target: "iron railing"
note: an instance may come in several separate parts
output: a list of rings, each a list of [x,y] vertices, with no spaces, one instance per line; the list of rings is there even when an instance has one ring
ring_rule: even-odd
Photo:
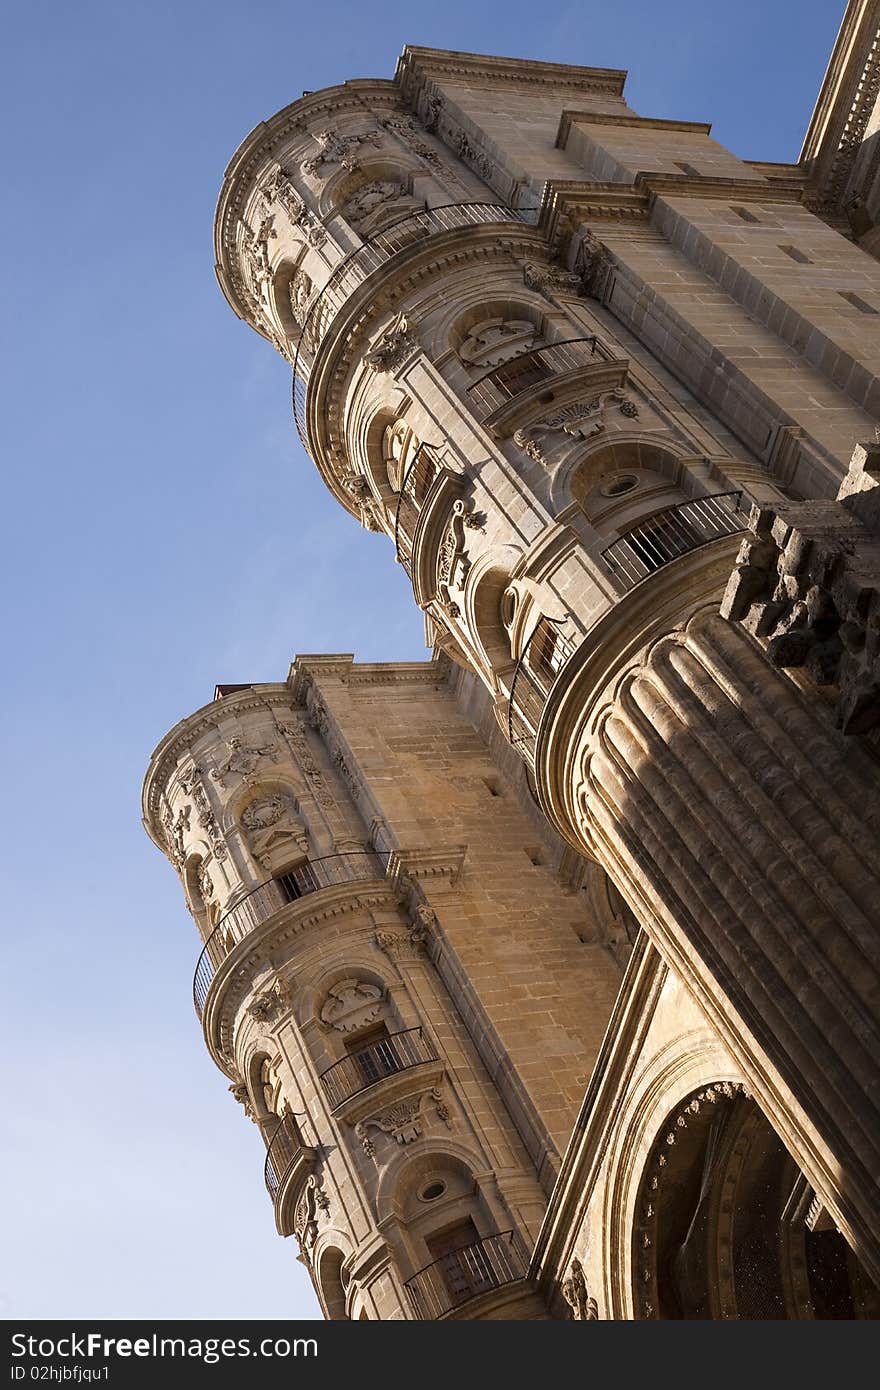
[[[573,371],[587,365],[598,354],[602,360],[614,360],[611,351],[594,335],[587,337],[567,340],[521,352],[483,374],[467,388],[476,416],[483,418],[529,387],[538,387],[554,376]]]
[[[423,1320],[436,1320],[473,1298],[490,1291],[521,1280],[526,1277],[526,1264],[512,1230],[489,1236],[438,1258],[411,1277],[404,1285],[416,1318]]]
[[[710,495],[665,508],[642,521],[601,551],[605,565],[626,593],[643,579],[672,560],[716,539],[734,534],[747,529],[747,514],[740,510],[743,494],[738,490]]]
[[[560,633],[557,625],[543,616],[537,624],[515,667],[508,707],[508,738],[533,771],[537,731],[547,698],[558,673],[566,663],[574,651],[574,644]]]
[[[395,514],[394,537],[396,558],[403,566],[407,574],[412,577],[411,561],[414,537],[419,516],[432,484],[440,469],[440,462],[431,447],[422,443],[417,450],[402,481]]]
[[[273,1204],[291,1166],[302,1152],[305,1146],[294,1115],[285,1114],[280,1120],[268,1145],[264,1169],[265,1184]]]
[[[520,212],[501,204],[470,202],[446,205],[409,214],[372,237],[341,261],[306,310],[293,362],[293,412],[297,430],[304,449],[310,454],[306,424],[306,402],[309,377],[315,355],[333,320],[354,291],[374,273],[407,248],[432,234],[469,226],[509,221],[525,221]]]
[[[320,1079],[332,1109],[378,1081],[423,1062],[436,1061],[436,1055],[423,1037],[421,1028],[417,1027],[388,1035],[343,1058],[322,1073]]]
[[[197,1014],[201,1017],[211,983],[217,970],[232,950],[256,928],[289,903],[324,888],[353,881],[369,880],[383,877],[389,856],[367,851],[352,851],[304,862],[287,873],[258,885],[223,915],[207,940],[197,962],[193,985],[193,996]]]

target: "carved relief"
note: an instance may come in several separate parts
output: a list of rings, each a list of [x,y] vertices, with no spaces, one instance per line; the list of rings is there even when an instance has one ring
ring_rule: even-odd
[[[381,1016],[383,1009],[383,991],[374,984],[357,978],[351,978],[342,981],[329,990],[327,998],[320,1011],[321,1022],[344,1034],[358,1031]]]
[[[335,802],[327,784],[323,773],[315,760],[309,747],[304,728],[298,721],[284,722],[279,721],[275,723],[278,730],[289,742],[297,762],[308,784],[317,803],[326,808],[334,806]]]
[[[212,771],[210,775],[222,788],[227,786],[227,779],[230,773],[238,775],[246,785],[253,781],[253,773],[262,757],[267,757],[273,762],[277,761],[276,745],[274,741],[256,745],[246,745],[242,735],[231,735],[226,741],[227,754]]]
[[[459,498],[453,505],[451,521],[440,547],[438,562],[438,585],[463,585],[470,568],[470,562],[465,553],[465,549],[467,541],[465,520],[471,509],[471,503]]]
[[[399,366],[419,347],[409,328],[407,317],[401,313],[380,337],[372,349],[364,354],[363,361],[373,372],[391,372]]]
[[[401,1100],[360,1122],[355,1130],[366,1152],[368,1143],[370,1147],[369,1157],[375,1157],[375,1148],[368,1134],[369,1126],[377,1129],[402,1146],[413,1143],[423,1135],[422,1106],[429,1102],[438,1118],[449,1129],[453,1128],[450,1112],[444,1101],[441,1089],[436,1086],[415,1096]]]
[[[284,1013],[288,1011],[292,1002],[288,988],[280,978],[276,978],[270,988],[256,997],[248,1007],[248,1011],[254,1019],[260,1022],[272,1024]]]
[[[316,175],[323,178],[325,173],[325,165],[337,163],[343,168],[349,171],[356,171],[360,166],[358,155],[359,146],[366,143],[376,146],[382,145],[382,136],[377,130],[360,134],[339,136],[332,130],[315,132],[314,137],[320,148],[319,152],[303,161],[300,167],[305,174]]]
[[[488,369],[498,366],[518,355],[543,344],[544,340],[535,325],[528,320],[507,320],[496,318],[486,320],[474,326],[457,351],[459,358],[466,367],[480,367]]]
[[[329,1214],[330,1203],[316,1175],[312,1174],[307,1179],[295,1208],[293,1220],[293,1231],[298,1241],[305,1262],[311,1265],[313,1250],[318,1234],[318,1213]]]
[[[249,271],[252,285],[257,297],[261,297],[263,288],[270,275],[269,252],[268,241],[278,238],[274,226],[274,215],[271,214],[261,219],[257,229],[253,234],[246,226],[245,237],[245,261]]]
[[[587,439],[605,431],[606,426],[604,416],[610,403],[615,402],[619,404],[621,413],[630,418],[638,416],[638,407],[619,387],[585,402],[577,402],[566,406],[546,419],[526,428],[517,430],[513,436],[514,443],[537,462],[545,464],[547,460],[543,445],[536,436],[540,433],[562,433],[573,438]]]
[[[268,213],[276,202],[284,211],[292,225],[300,230],[310,247],[319,248],[327,238],[324,229],[309,210],[280,164],[276,164],[258,190]]]
[[[214,887],[208,865],[203,861],[199,866],[197,875],[199,891],[204,902],[207,903],[214,897]]]
[[[576,1320],[598,1320],[598,1305],[596,1299],[589,1295],[588,1288],[581,1263],[576,1257],[571,1264],[568,1279],[562,1283],[561,1291],[572,1310],[572,1318]]]
[[[579,274],[583,293],[599,300],[604,299],[612,274],[613,268],[608,248],[590,232],[586,230],[578,248],[575,260],[575,272]]]
[[[198,781],[193,788],[193,799],[197,815],[198,824],[204,829],[211,843],[214,860],[221,861],[227,857],[228,851],[214,813],[209,804],[206,792],[202,784]]]
[[[280,794],[275,793],[256,798],[245,807],[240,818],[255,857],[269,871],[273,866],[273,851],[280,849],[289,850],[292,844],[302,854],[308,854],[309,844],[307,829],[301,820],[295,816],[288,802]]]
[[[288,289],[291,311],[295,320],[300,327],[304,325],[307,315],[309,302],[312,295],[313,285],[311,280],[304,270],[297,269],[290,281]]]
[[[227,1088],[233,1097],[244,1109],[246,1116],[252,1121],[256,1122],[256,1117],[254,1113],[249,1092],[247,1086],[243,1083],[233,1083]]]
[[[439,173],[447,172],[444,163],[436,151],[421,138],[422,131],[418,124],[411,117],[394,117],[379,122],[383,127],[400,139],[435,171]],[[428,133],[427,125],[424,130]]]
[[[342,216],[355,228],[378,208],[384,204],[409,198],[407,187],[403,183],[391,181],[373,181],[362,186],[341,210]]]
[[[544,265],[528,262],[523,267],[524,284],[529,288],[536,290],[551,300],[554,294],[561,291],[570,294],[581,294],[583,289],[582,277],[579,273],[567,271],[562,266]]]

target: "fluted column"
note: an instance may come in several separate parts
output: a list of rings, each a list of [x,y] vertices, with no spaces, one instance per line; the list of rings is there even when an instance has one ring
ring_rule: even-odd
[[[770,667],[752,639],[710,610],[694,618],[685,630],[661,639],[617,681],[612,697],[594,705],[584,722],[573,802],[581,808],[583,836],[629,898],[668,959],[691,984],[754,1083],[755,1093],[865,1259],[877,1256],[876,1178],[880,1170],[877,1079],[880,944],[876,927],[880,888],[877,841],[880,810],[875,763],[854,741],[836,733],[822,710]]]

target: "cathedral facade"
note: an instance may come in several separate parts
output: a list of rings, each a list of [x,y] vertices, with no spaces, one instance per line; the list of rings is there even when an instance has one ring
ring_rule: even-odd
[[[357,80],[306,95],[255,129],[229,163],[216,215],[216,273],[232,309],[292,364],[294,425],[312,462],[352,521],[388,535],[425,617],[431,661],[364,665],[345,654],[296,656],[285,681],[225,686],[158,744],[144,784],[144,825],[177,870],[202,942],[193,995],[210,1054],[267,1144],[265,1179],[280,1235],[294,1235],[328,1319],[797,1319],[872,1317],[880,1312],[878,993],[880,670],[880,242],[880,145],[873,154],[880,4],[850,3],[799,164],[746,163],[713,140],[709,125],[636,115],[621,72],[406,47],[393,80]]]

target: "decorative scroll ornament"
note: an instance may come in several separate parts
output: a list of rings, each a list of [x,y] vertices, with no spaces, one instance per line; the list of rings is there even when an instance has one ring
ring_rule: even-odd
[[[281,979],[276,978],[270,988],[256,997],[248,1007],[248,1011],[256,1021],[271,1024],[275,1022],[281,1015],[289,1010],[292,1002],[288,988]]]
[[[336,163],[348,171],[353,172],[360,168],[360,163],[357,154],[360,145],[366,143],[379,147],[383,141],[380,132],[375,131],[352,135],[340,136],[331,130],[315,132],[315,139],[320,147],[319,153],[304,160],[300,166],[304,174],[324,177],[325,172],[324,165]]]
[[[296,322],[301,328],[304,324],[307,316],[309,302],[312,296],[313,286],[312,281],[303,269],[297,269],[289,282],[288,291],[291,311]]]
[[[308,854],[309,848],[308,832],[303,822],[294,815],[286,800],[278,793],[258,798],[247,805],[241,813],[240,820],[248,836],[254,855],[267,871],[273,868],[272,851],[282,847],[288,853],[292,845],[303,855]]]
[[[418,347],[410,331],[406,314],[400,313],[370,351],[364,354],[363,361],[373,372],[390,372],[397,369]]]
[[[227,1088],[233,1097],[243,1108],[247,1117],[254,1122],[256,1122],[256,1117],[253,1109],[249,1092],[247,1086],[243,1083],[233,1083]]]
[[[598,1320],[598,1304],[594,1297],[589,1296],[588,1288],[581,1263],[576,1257],[571,1264],[568,1279],[563,1282],[560,1290],[572,1309],[572,1318],[576,1320]]]
[[[275,723],[279,732],[288,740],[299,767],[310,788],[317,803],[326,808],[334,806],[335,801],[322,771],[316,762],[309,746],[304,727],[299,721],[283,722],[279,721]]]
[[[373,181],[360,187],[342,208],[342,216],[353,226],[357,226],[383,204],[400,200],[408,197],[407,187],[400,182],[388,181]]]
[[[318,1211],[328,1214],[330,1203],[316,1175],[311,1174],[307,1179],[295,1208],[293,1220],[293,1231],[298,1241],[305,1262],[311,1265],[313,1250],[318,1234]]]
[[[465,533],[467,518],[472,509],[472,504],[464,499],[457,499],[453,505],[450,523],[439,550],[437,577],[439,584],[463,586],[470,568],[470,561],[465,552],[467,541]]]
[[[253,287],[257,295],[261,295],[263,286],[270,277],[269,251],[268,244],[270,240],[278,238],[274,226],[274,214],[262,218],[256,231],[252,234],[246,229],[245,248]]]
[[[203,902],[208,903],[214,896],[214,887],[209,868],[207,864],[202,862],[199,867],[197,876],[199,889]]]
[[[583,292],[589,296],[600,300],[604,299],[612,273],[613,267],[608,249],[602,242],[589,231],[585,231],[577,251],[575,262],[575,272],[580,275]]]
[[[276,164],[260,187],[259,191],[268,212],[277,203],[284,211],[292,225],[301,231],[308,245],[314,248],[320,247],[326,239],[326,233],[324,229],[309,210],[280,164]]]
[[[605,427],[604,415],[610,403],[618,403],[622,414],[629,418],[638,417],[638,406],[619,388],[615,388],[589,401],[570,404],[546,419],[526,429],[518,429],[513,436],[514,443],[538,463],[546,464],[547,460],[543,445],[536,436],[539,432],[562,433],[571,437],[587,439],[603,432]]]
[[[193,788],[193,799],[197,815],[198,824],[203,828],[210,839],[214,858],[218,862],[224,860],[228,856],[228,851],[214,813],[209,804],[206,792],[202,784],[198,781]]]
[[[338,1031],[345,1033],[358,1031],[382,1015],[382,991],[375,984],[355,978],[342,981],[331,989],[320,1013],[321,1021]]]
[[[439,173],[446,172],[444,164],[437,152],[422,139],[422,128],[410,117],[393,117],[379,122],[383,127],[401,140],[434,170]],[[425,133],[429,133],[427,126],[424,126]]]
[[[176,818],[172,822],[169,814],[170,835],[169,848],[171,858],[178,867],[183,863],[185,856],[185,849],[184,840],[190,829],[191,808],[188,804],[180,808]]]
[[[246,745],[242,735],[231,735],[226,742],[227,754],[212,771],[210,775],[220,786],[225,788],[227,784],[226,779],[230,773],[240,776],[244,783],[248,784],[253,780],[252,775],[262,757],[269,757],[272,762],[278,761],[275,741],[257,745]]]
[[[201,776],[202,770],[198,764],[194,764],[179,773],[181,787],[186,794],[191,795],[195,784]]]
[[[363,1120],[356,1126],[355,1131],[369,1157],[375,1157],[375,1148],[368,1134],[369,1127],[377,1129],[402,1146],[413,1143],[423,1135],[422,1107],[426,1103],[430,1103],[438,1119],[449,1129],[453,1128],[450,1112],[439,1086],[434,1086],[429,1090],[397,1102],[374,1115]]]
[[[506,320],[497,318],[483,321],[473,327],[458,349],[458,357],[465,366],[488,369],[496,367],[519,355],[542,345],[544,340],[535,325],[529,320]]]
[[[581,274],[569,271],[560,266],[546,265],[528,262],[523,265],[523,279],[527,288],[535,289],[546,297],[552,299],[555,292],[560,291],[571,294],[582,294],[583,287]]]

